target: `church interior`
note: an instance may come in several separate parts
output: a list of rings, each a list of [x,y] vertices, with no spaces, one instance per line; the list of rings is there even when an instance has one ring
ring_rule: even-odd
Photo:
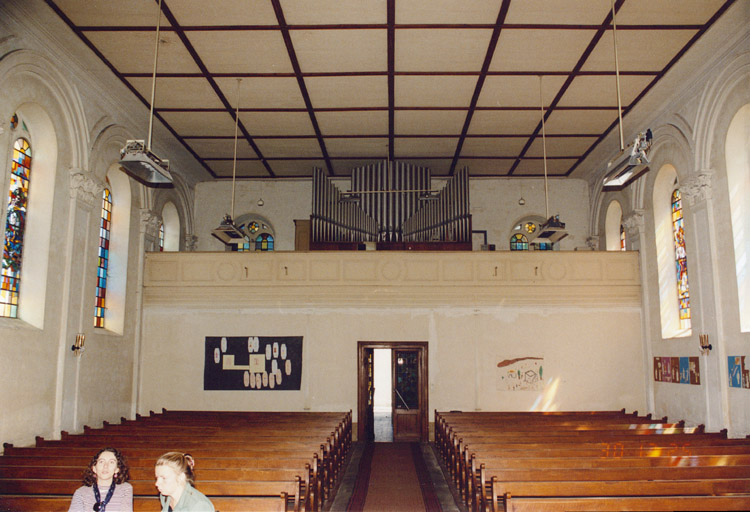
[[[318,414],[325,426],[309,424],[309,431],[333,431],[329,483],[309,488],[301,505],[289,490],[284,507],[329,510],[352,453],[376,467],[379,456],[362,441],[430,442],[435,465],[443,467],[461,509],[493,507],[485,498],[496,490],[451,472],[451,429],[474,431],[463,422],[475,416],[532,430],[551,418],[609,413],[632,424],[654,422],[739,443],[750,435],[750,42],[750,0],[485,0],[370,0],[301,2],[289,0],[178,0],[6,0],[0,3],[0,159],[7,196],[0,304],[0,344],[5,354],[0,380],[0,455],[117,424],[209,421],[235,428],[238,414],[276,413],[279,430]],[[750,506],[750,477],[723,494],[745,494],[744,503],[716,501],[713,508]],[[533,501],[512,506],[508,487],[505,510],[535,510]],[[447,510],[424,495],[424,510]],[[244,510],[227,497],[218,510]],[[405,458],[422,468],[418,448]],[[7,478],[0,459],[0,495]],[[747,443],[731,456],[750,453]],[[153,510],[147,499],[136,510]]]

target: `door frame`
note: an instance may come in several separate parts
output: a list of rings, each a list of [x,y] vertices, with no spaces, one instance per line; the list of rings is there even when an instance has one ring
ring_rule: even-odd
[[[358,341],[357,346],[357,437],[359,441],[365,440],[365,423],[361,420],[367,417],[366,411],[368,394],[365,353],[366,349],[416,350],[420,352],[420,363],[419,367],[420,387],[420,441],[424,442],[428,441],[429,429],[429,402],[428,391],[429,387],[428,362],[428,342],[398,342],[376,341]]]

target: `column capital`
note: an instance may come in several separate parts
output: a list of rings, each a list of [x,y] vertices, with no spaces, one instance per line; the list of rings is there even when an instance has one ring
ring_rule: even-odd
[[[645,230],[645,221],[644,210],[640,209],[635,209],[623,217],[622,223],[626,231],[629,236],[634,236],[642,234]]]
[[[82,207],[89,209],[93,209],[101,203],[104,186],[91,172],[74,168],[70,170],[70,197],[79,201]]]
[[[682,194],[687,200],[689,205],[692,206],[706,201],[712,198],[712,178],[715,173],[714,169],[703,169],[688,177],[680,186],[680,190]]]
[[[185,244],[185,250],[188,252],[195,252],[196,250],[198,240],[198,236],[191,234],[186,234],[184,238]]]

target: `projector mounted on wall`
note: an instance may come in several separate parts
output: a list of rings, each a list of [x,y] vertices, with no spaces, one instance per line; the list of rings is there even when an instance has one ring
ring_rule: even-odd
[[[651,147],[653,135],[649,128],[644,132],[639,133],[632,144],[623,150],[608,164],[606,177],[604,178],[603,185],[604,190],[620,190],[636,179],[642,174],[648,170],[648,165],[650,161],[648,153]]]
[[[147,185],[172,184],[172,177],[169,171],[169,161],[160,159],[146,147],[145,141],[141,140],[128,140],[120,153],[121,159],[119,163],[129,175]]]

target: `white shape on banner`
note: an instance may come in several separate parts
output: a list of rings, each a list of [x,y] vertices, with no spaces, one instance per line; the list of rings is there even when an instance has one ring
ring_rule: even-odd
[[[214,360],[217,365],[221,360],[221,353],[219,348],[217,346],[214,351]]]
[[[227,339],[226,337],[222,337],[221,342],[221,350],[222,352],[226,352],[227,350]]]
[[[272,347],[270,344],[265,346],[266,350],[265,351],[267,360],[270,360],[272,355]]]
[[[290,376],[292,372],[292,367],[291,360],[286,360],[285,365],[285,371],[287,376]]]
[[[253,390],[256,386],[256,384],[255,373],[250,373],[250,386]]]
[[[262,375],[262,381],[263,387],[267,387],[269,382],[268,374],[267,372],[263,372]]]
[[[250,373],[247,371],[246,370],[243,374],[243,381],[244,385],[246,388],[249,387],[250,383]]]
[[[247,346],[248,352],[251,353],[253,352],[253,342],[252,337],[248,337]]]
[[[279,344],[278,342],[274,342],[273,345],[273,349],[272,351],[274,359],[279,357]]]
[[[255,336],[254,338],[253,336],[253,348],[254,352],[258,352],[259,351],[260,343],[259,337]]]
[[[271,371],[272,373],[276,373],[278,369],[278,361],[275,359],[274,358],[271,362],[272,366],[271,367]]]
[[[282,373],[280,369],[277,369],[275,374],[276,378],[277,384],[278,385],[280,386],[282,382]]]
[[[276,382],[275,374],[270,374],[269,379],[269,387],[274,390]]]
[[[287,357],[287,347],[285,343],[281,344],[281,357],[282,359],[286,359]]]

